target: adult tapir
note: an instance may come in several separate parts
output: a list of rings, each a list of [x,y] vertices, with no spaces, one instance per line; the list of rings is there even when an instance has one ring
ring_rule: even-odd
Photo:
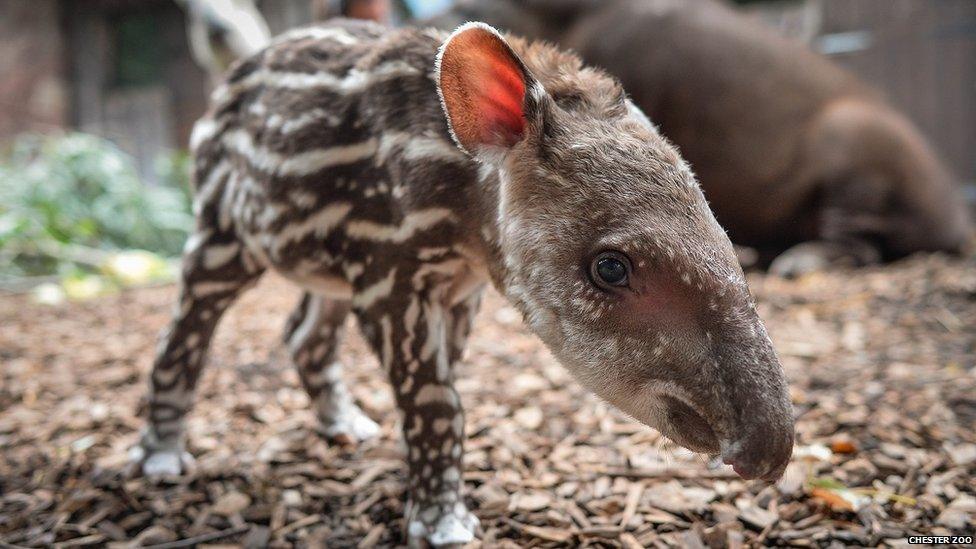
[[[862,265],[896,258],[918,251],[960,251],[971,238],[971,221],[957,182],[913,124],[887,104],[881,94],[825,58],[779,36],[726,5],[714,0],[464,0],[437,23],[451,27],[450,21],[480,19],[517,33],[553,41],[578,52],[587,63],[604,67],[619,78],[634,100],[694,167],[717,218],[736,243],[757,248],[779,274],[794,275],[835,263]]]

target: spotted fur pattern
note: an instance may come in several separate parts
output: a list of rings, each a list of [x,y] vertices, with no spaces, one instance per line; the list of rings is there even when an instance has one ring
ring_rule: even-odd
[[[285,341],[327,437],[358,440],[375,434],[377,426],[356,406],[342,380],[335,350],[345,318],[351,313],[388,374],[402,418],[409,468],[408,534],[436,545],[469,542],[477,524],[460,499],[464,419],[454,377],[485,284],[491,282],[523,312],[530,327],[585,384],[646,423],[715,453],[722,449],[756,446],[757,428],[736,430],[746,415],[728,402],[755,401],[752,411],[768,410],[777,450],[754,458],[764,471],[778,464],[793,441],[783,376],[751,301],[727,239],[714,220],[688,167],[631,103],[615,81],[551,47],[508,38],[533,75],[525,102],[539,108],[527,115],[532,134],[495,161],[471,157],[455,145],[438,95],[436,58],[448,35],[432,30],[388,30],[372,24],[342,21],[286,33],[260,53],[239,63],[213,95],[211,108],[193,132],[196,229],[185,248],[180,295],[172,324],[162,338],[151,376],[148,425],[135,455],[147,473],[178,473],[186,461],[182,439],[183,424],[215,325],[237,296],[268,269],[283,275],[307,291],[286,326]],[[670,292],[712,316],[703,330],[684,330],[683,320],[625,310],[627,303],[594,289],[575,254],[595,240],[598,231],[604,243],[633,255],[636,271],[659,272]],[[720,368],[741,358],[752,371],[744,380]],[[673,376],[690,372],[691,364],[704,365],[706,384]],[[529,187],[528,180],[546,182],[546,189]]]

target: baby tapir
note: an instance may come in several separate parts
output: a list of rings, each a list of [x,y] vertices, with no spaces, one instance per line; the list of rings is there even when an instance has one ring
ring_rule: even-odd
[[[959,251],[973,238],[971,221],[957,181],[913,125],[904,116],[888,106],[879,93],[823,57],[785,39],[719,1],[708,0],[465,0],[437,24],[450,25],[453,20],[479,18],[512,32],[554,41],[579,53],[586,63],[602,67],[620,79],[632,98],[690,162],[717,217],[736,243],[758,248],[764,257],[776,257],[771,270],[793,276],[831,263],[864,264],[893,259],[918,251]]]
[[[180,295],[173,324],[163,336],[151,376],[148,425],[133,456],[147,474],[179,473],[185,459],[181,427],[217,321],[242,290],[270,268],[307,291],[287,327],[286,342],[327,436],[359,439],[376,434],[377,425],[356,407],[342,381],[335,347],[344,320],[351,311],[389,376],[402,417],[409,469],[407,519],[409,539],[438,545],[470,541],[478,523],[460,498],[464,420],[453,378],[483,287],[490,281],[522,314],[527,324],[582,383],[629,414],[694,451],[720,455],[745,478],[774,479],[791,456],[794,420],[782,369],[755,308],[729,240],[714,219],[689,167],[626,97],[618,82],[549,46],[503,37],[484,24],[466,24],[450,35],[432,30],[389,30],[373,24],[341,21],[289,33],[238,65],[214,93],[211,108],[192,133],[197,226],[185,249]]]

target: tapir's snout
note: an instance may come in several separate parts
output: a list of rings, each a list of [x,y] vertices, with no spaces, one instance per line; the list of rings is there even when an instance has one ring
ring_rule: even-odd
[[[735,417],[743,418],[745,422],[737,421],[724,425],[706,420],[703,413],[683,400],[669,396],[660,396],[659,400],[663,405],[665,418],[660,427],[661,432],[682,446],[696,452],[712,455],[720,455],[724,463],[732,466],[736,473],[746,480],[756,479],[775,481],[782,475],[791,457],[794,437],[792,414],[771,410],[757,401],[754,407],[748,407],[745,414],[733,413]],[[750,408],[756,415],[749,418]]]
[[[721,444],[721,458],[745,479],[758,479],[774,481],[781,477],[791,457],[794,440],[794,417],[784,372],[758,316],[746,331],[752,338],[735,337],[733,341],[720,342],[718,349],[719,378],[723,384],[721,390],[726,396],[723,432],[725,436]]]
[[[791,457],[794,439],[794,414],[783,369],[761,320],[741,294],[738,307],[727,307],[729,313],[700,320],[697,330],[685,327],[683,338],[675,336],[665,367],[653,369],[655,380],[646,386],[653,395],[651,409],[646,422],[683,447],[702,454],[718,455],[743,478],[774,481],[781,476]]]
[[[603,397],[683,447],[699,453],[720,457],[745,479],[775,480],[781,476],[791,456],[794,437],[794,414],[784,371],[743,281],[712,280],[710,285],[687,283],[683,286],[646,276],[635,284],[638,290],[628,298],[629,312],[613,329],[625,329],[631,335],[613,348],[623,356],[647,357],[630,368],[613,370],[618,375],[607,378],[605,366],[590,369],[580,378]],[[634,348],[624,345],[635,341]]]

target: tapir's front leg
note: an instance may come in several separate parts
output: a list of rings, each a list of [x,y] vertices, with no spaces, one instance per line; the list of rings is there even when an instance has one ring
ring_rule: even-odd
[[[461,498],[464,418],[458,393],[453,385],[453,362],[460,357],[479,300],[476,295],[456,306],[447,306],[443,292],[411,292],[389,304],[359,313],[364,332],[375,348],[388,372],[402,417],[409,469],[408,504],[406,514],[408,535],[412,545],[425,540],[433,545],[462,544],[472,540],[478,521],[467,509]]]

